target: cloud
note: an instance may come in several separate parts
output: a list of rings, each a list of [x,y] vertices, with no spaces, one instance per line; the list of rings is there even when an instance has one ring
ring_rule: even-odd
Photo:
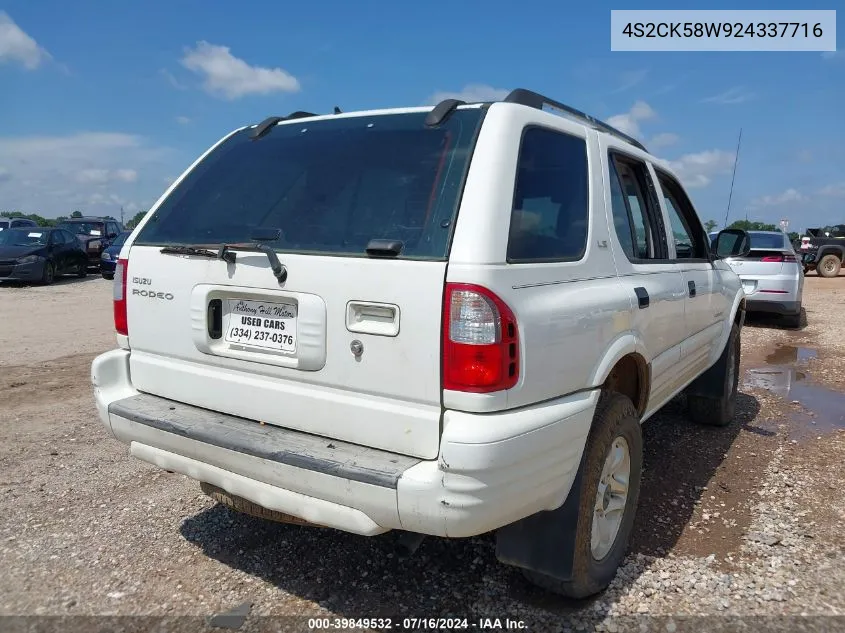
[[[620,77],[620,85],[609,94],[617,94],[628,90],[638,85],[644,81],[648,74],[648,69],[639,69],[622,73]]]
[[[182,124],[180,125],[185,125],[189,124],[191,121],[190,117],[184,116],[177,116],[176,119],[177,123]]]
[[[818,195],[829,197],[841,198],[845,198],[845,181],[838,183],[834,184],[824,187],[818,191]]]
[[[279,67],[274,68],[251,66],[245,61],[232,55],[229,47],[210,44],[205,41],[199,41],[194,49],[188,48],[180,61],[185,68],[203,77],[203,88],[210,94],[230,100],[234,100],[249,95],[265,95],[278,92],[294,93],[300,91],[300,83],[295,77]]]
[[[51,59],[51,55],[17,25],[8,14],[0,10],[0,64],[14,62],[21,64],[28,70],[35,70],[44,62]]]
[[[768,195],[756,198],[751,201],[751,206],[756,208],[765,207],[773,207],[799,203],[806,202],[807,197],[794,188],[790,188],[778,194],[772,195]]]
[[[650,139],[648,142],[649,147],[666,147],[677,143],[680,138],[677,134],[671,133],[659,133]]]
[[[743,103],[752,99],[756,96],[753,92],[748,91],[742,87],[733,87],[722,93],[702,99],[702,102],[707,103],[714,103],[726,105]]]
[[[637,101],[627,113],[615,115],[608,118],[607,123],[622,132],[636,138],[641,138],[640,122],[652,119],[656,117],[656,112],[652,109],[650,105],[643,101]]]
[[[466,84],[460,91],[454,92],[442,91],[436,92],[429,97],[423,105],[434,105],[446,99],[456,99],[470,103],[480,102],[499,101],[505,98],[510,92],[510,90],[497,88],[484,84]]]
[[[79,171],[76,175],[77,182],[85,184],[106,184],[110,182],[121,182],[129,183],[137,181],[137,172],[132,169],[119,169],[113,170],[92,168]]]
[[[691,188],[702,188],[707,186],[711,183],[714,176],[730,172],[734,164],[735,153],[716,149],[687,154],[675,160],[667,161],[672,169],[676,172],[685,186]]]
[[[92,213],[100,212],[115,215],[115,195],[127,205],[134,200],[156,198],[163,190],[159,182],[164,173],[173,169],[174,152],[168,148],[154,145],[143,138],[132,134],[109,132],[83,132],[60,136],[0,137],[0,154],[7,177],[0,179],[0,197],[5,210],[11,209],[51,216],[64,215],[78,207]]]

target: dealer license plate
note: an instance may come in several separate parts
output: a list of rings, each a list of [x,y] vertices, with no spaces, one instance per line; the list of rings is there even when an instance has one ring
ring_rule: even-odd
[[[226,342],[288,352],[296,352],[297,318],[297,308],[296,304],[233,299],[228,299],[228,318],[225,336]]]

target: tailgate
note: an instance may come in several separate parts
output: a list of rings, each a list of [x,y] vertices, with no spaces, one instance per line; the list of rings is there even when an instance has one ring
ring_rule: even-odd
[[[425,123],[428,109],[315,117],[267,123],[234,132],[197,162],[147,216],[128,247],[127,314],[132,380],[139,390],[191,405],[374,448],[429,459],[438,455],[441,413],[441,316],[448,253],[468,161],[484,113],[479,107],[465,107],[435,127]]]

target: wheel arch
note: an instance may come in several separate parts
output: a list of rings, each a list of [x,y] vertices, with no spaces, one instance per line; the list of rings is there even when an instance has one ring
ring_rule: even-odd
[[[642,339],[632,332],[628,332],[613,340],[602,356],[592,376],[591,384],[606,391],[615,391],[630,398],[639,415],[643,414],[647,407],[650,390],[651,379],[650,358]]]

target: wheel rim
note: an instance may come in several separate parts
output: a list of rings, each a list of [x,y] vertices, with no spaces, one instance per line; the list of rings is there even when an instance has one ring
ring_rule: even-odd
[[[825,272],[832,273],[835,269],[835,264],[833,260],[829,259],[824,263],[824,268]]]
[[[605,460],[598,486],[592,522],[591,539],[591,549],[594,559],[601,560],[609,553],[617,537],[623,518],[628,496],[631,466],[630,451],[627,440],[619,435],[612,443]]]

